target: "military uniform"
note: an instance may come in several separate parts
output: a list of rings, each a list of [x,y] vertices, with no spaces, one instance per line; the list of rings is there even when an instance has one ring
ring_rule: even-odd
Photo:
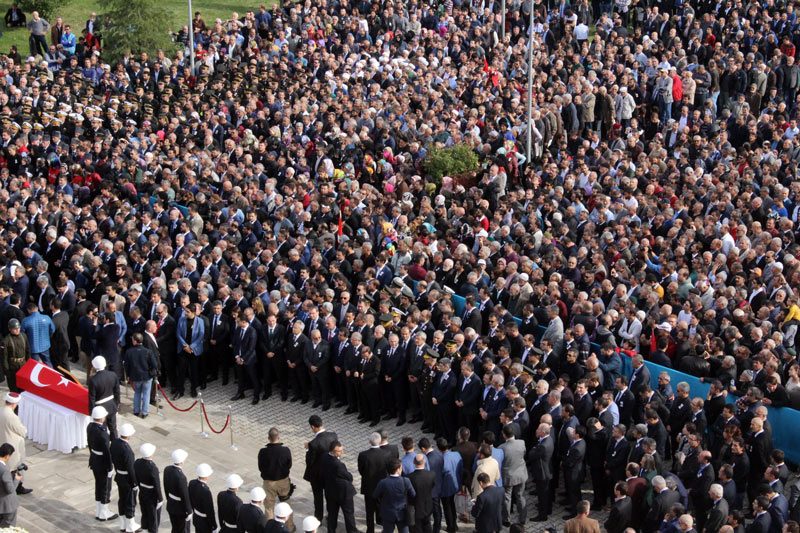
[[[438,433],[436,430],[436,411],[432,404],[432,397],[433,387],[438,373],[435,368],[435,365],[430,367],[427,364],[423,367],[420,379],[420,386],[422,406],[423,422],[423,427],[428,430]],[[426,360],[430,358],[430,355],[426,355]]]
[[[117,485],[119,493],[119,513],[120,517],[133,518],[135,514],[136,500],[136,494],[135,492],[138,488],[134,467],[135,458],[128,442],[120,438],[113,441],[110,446],[110,452],[111,458],[116,474],[114,479]]]
[[[95,481],[95,501],[104,504],[110,503],[110,498],[112,475],[112,462],[110,450],[110,438],[108,429],[103,425],[96,422],[91,422],[87,427],[87,442],[90,450],[89,463],[89,467],[92,471]]]
[[[20,392],[20,390],[16,385],[16,372],[26,363],[29,358],[30,349],[28,338],[24,333],[20,332],[18,335],[10,334],[3,339],[3,357],[2,359],[3,365],[2,369],[8,380],[8,385],[11,392]]]
[[[213,497],[207,484],[199,479],[194,479],[188,483],[188,489],[192,510],[193,508],[193,522],[196,533],[211,533],[217,529],[217,524],[213,501]]]
[[[266,517],[260,505],[249,503],[241,506],[239,512],[237,520],[237,525],[239,533],[262,533],[267,523]]]
[[[189,533],[191,528],[192,508],[188,488],[187,480],[185,475],[179,466],[175,465],[169,465],[164,470],[164,489],[167,499],[167,511],[172,525],[171,529],[172,533]]]
[[[120,388],[119,379],[115,372],[105,369],[99,371],[88,379],[89,405],[89,412],[96,406],[103,406],[107,411],[106,424],[109,430],[112,440],[118,437],[117,431],[116,416],[120,399]]]
[[[163,496],[160,483],[158,466],[152,460],[145,458],[139,458],[134,463],[134,469],[135,475],[139,488],[139,502],[141,513],[141,527],[150,533],[157,533],[160,524],[161,514],[161,507],[163,503]]]
[[[239,529],[237,523],[239,511],[243,504],[242,500],[238,496],[233,490],[225,490],[217,494],[217,506],[219,515],[219,533],[238,533]]]

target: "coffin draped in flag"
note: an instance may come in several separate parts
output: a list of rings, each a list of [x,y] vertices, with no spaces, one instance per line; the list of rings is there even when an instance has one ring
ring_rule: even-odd
[[[19,369],[16,376],[17,386],[24,390],[79,413],[88,415],[88,390],[82,386],[65,377],[58,372],[41,363],[31,359],[23,367]]]

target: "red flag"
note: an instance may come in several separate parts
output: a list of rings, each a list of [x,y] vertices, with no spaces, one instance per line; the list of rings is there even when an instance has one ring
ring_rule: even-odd
[[[490,70],[490,68],[487,60],[485,56],[484,56],[483,60],[484,62],[483,71],[484,73],[488,73]]]

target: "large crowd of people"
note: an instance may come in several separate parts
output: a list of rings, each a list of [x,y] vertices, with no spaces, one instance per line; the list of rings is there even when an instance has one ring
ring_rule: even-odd
[[[798,122],[800,24],[791,3],[576,1],[303,1],[206,22],[200,14],[175,36],[185,46],[193,30],[194,51],[132,52],[113,62],[103,57],[100,24],[93,15],[76,39],[68,25],[10,9],[5,23],[28,24],[32,55],[13,49],[3,57],[0,78],[0,318],[4,374],[15,391],[14,373],[30,357],[62,369],[92,360],[105,376],[89,386],[112,440],[117,439],[112,375],[135,382],[135,415],[147,417],[155,375],[174,400],[219,380],[237,400],[308,403],[325,411],[334,406],[367,424],[420,422],[443,452],[464,442],[478,443],[456,480],[475,497],[494,482],[504,484],[501,526],[526,523],[526,484],[535,486],[537,520],[546,520],[561,486],[569,516],[585,519],[580,490],[588,480],[594,509],[613,506],[608,531],[703,531],[798,531],[800,492],[772,441],[767,409],[800,406],[797,330],[800,323]],[[424,165],[430,151],[466,144],[480,159],[478,172],[434,179]],[[645,360],[709,381],[708,396],[650,372]],[[449,533],[458,527],[445,496],[433,500],[441,521],[442,505]],[[532,122],[527,121],[529,72],[532,68]],[[622,373],[622,358],[632,358],[633,373]],[[415,471],[413,457],[401,465],[404,474]]]

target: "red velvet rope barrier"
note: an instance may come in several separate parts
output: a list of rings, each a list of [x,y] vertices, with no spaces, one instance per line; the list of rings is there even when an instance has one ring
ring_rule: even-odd
[[[196,399],[187,409],[182,409],[178,407],[170,401],[167,395],[163,389],[160,384],[157,384],[158,389],[162,396],[172,408],[180,412],[187,412],[192,410],[198,402]]]
[[[216,434],[220,434],[224,432],[227,428],[229,424],[231,419],[230,414],[227,415],[224,426],[219,430],[215,430],[212,425],[208,417],[204,402],[201,402],[201,407],[207,424],[209,429]]]

